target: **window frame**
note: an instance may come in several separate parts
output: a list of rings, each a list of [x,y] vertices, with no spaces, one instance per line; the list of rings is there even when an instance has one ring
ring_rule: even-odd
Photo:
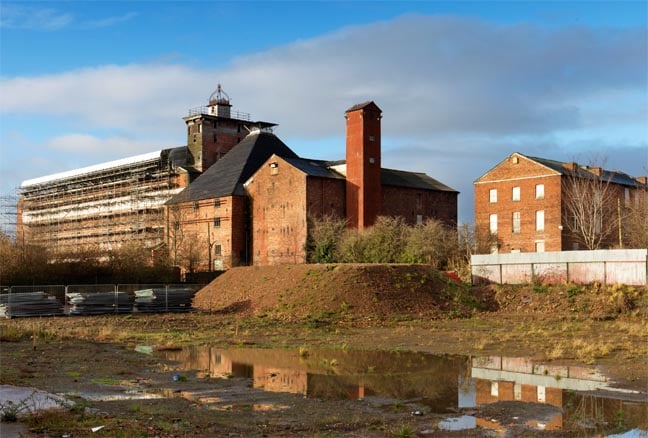
[[[489,215],[489,230],[491,234],[497,234],[498,230],[498,215],[495,213],[493,213]]]
[[[497,190],[496,188],[494,189],[489,189],[489,203],[493,204],[496,203],[497,203]]]
[[[545,230],[545,219],[544,210],[536,210],[535,215],[536,228],[536,232],[544,232]]]
[[[515,234],[520,234],[521,232],[521,212],[517,211],[516,211],[512,213],[512,233]]]

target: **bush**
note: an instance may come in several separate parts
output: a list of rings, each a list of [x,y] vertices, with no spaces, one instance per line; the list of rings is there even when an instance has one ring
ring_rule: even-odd
[[[460,250],[457,232],[436,220],[429,220],[419,225],[409,227],[401,217],[379,217],[374,226],[361,232],[347,229],[344,221],[329,217],[318,220],[311,217],[307,250],[310,263],[398,263],[429,264],[439,269],[465,265],[466,255]]]

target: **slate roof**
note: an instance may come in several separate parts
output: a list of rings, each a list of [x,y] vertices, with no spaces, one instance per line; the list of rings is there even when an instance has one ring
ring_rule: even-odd
[[[300,170],[309,176],[344,180],[346,178],[337,172],[329,168],[331,162],[319,160],[300,158],[283,158],[291,165]]]
[[[348,112],[366,108],[370,108],[377,111],[382,112],[382,110],[372,101],[367,101],[354,105],[348,109],[347,109],[345,113],[349,113]]]
[[[459,193],[459,192],[424,173],[413,172],[382,168],[381,171],[381,181],[382,185],[401,187],[405,187],[429,190]]]
[[[224,156],[197,178],[186,188],[165,203],[169,205],[185,202],[233,195],[246,196],[243,183],[253,175],[256,171],[271,155],[275,154],[283,158],[298,158],[296,154],[276,136],[271,133],[262,131],[252,133],[247,136]]]
[[[439,191],[444,191],[458,193],[457,191],[447,186],[424,173],[413,172],[382,168],[381,171],[381,181],[382,185]],[[327,178],[340,179],[345,180],[345,176],[337,172],[329,167],[344,164],[345,160],[330,161],[296,158],[284,159],[292,165],[310,176]]]
[[[609,181],[616,184],[627,186],[635,186],[639,183],[631,176],[619,171],[611,171],[602,169],[600,178],[605,181]],[[572,175],[569,164],[554,160],[546,159],[538,157],[526,156],[526,158],[530,159],[561,173],[563,175]],[[597,175],[580,165],[579,164],[578,171],[579,176],[586,178],[595,178]]]

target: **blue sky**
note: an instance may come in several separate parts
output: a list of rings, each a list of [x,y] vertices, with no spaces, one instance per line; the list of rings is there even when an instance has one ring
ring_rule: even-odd
[[[22,180],[184,144],[185,127],[182,118],[189,108],[204,105],[219,82],[230,96],[235,109],[251,113],[253,118],[278,123],[276,134],[301,156],[328,159],[344,158],[344,110],[356,103],[373,99],[383,110],[383,166],[425,172],[460,191],[460,220],[471,223],[473,211],[472,182],[514,151],[556,160],[594,162],[637,176],[648,174],[648,9],[646,1],[584,2],[424,2],[122,2],[12,2],[0,1],[0,193],[12,193]]]

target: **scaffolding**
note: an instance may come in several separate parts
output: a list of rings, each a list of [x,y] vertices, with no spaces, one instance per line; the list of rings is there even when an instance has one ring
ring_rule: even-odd
[[[53,254],[71,254],[83,249],[97,250],[103,253],[117,249],[127,242],[136,242],[147,248],[153,248],[163,244],[165,231],[164,204],[172,196],[182,190],[177,173],[169,158],[170,149],[162,151],[46,177],[25,181],[21,186],[18,207],[18,219],[17,238],[23,242],[43,247]]]
[[[17,196],[14,194],[2,194],[0,197],[0,234],[9,237],[15,237],[17,220]]]

